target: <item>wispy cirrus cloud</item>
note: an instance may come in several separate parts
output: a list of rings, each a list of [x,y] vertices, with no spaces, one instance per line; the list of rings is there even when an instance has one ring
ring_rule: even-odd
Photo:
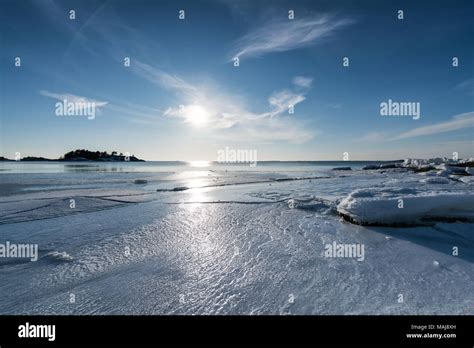
[[[460,90],[466,92],[468,95],[473,96],[474,96],[474,78],[470,78],[458,84],[455,88],[456,90]]]
[[[81,96],[79,96],[67,93],[56,93],[45,90],[41,90],[39,93],[44,96],[58,100],[62,102],[62,101],[66,100],[67,102],[78,103],[94,103],[96,108],[102,107],[108,104],[108,102],[102,101],[97,100]]]
[[[140,124],[151,125],[155,125],[162,120],[163,110],[152,107],[132,103],[115,101],[111,101],[106,107],[106,109],[112,111],[116,115],[130,122]]]
[[[393,132],[379,132],[377,131],[371,132],[358,139],[358,141],[365,142],[371,142],[394,141],[405,139],[450,132],[463,129],[474,128],[474,112],[469,112],[461,114],[453,116],[451,120],[445,121],[430,125],[417,127],[415,128],[397,135],[393,135]]]
[[[379,142],[387,139],[387,134],[383,132],[379,132],[376,131],[372,132],[371,132],[358,139],[357,141],[362,142]]]
[[[125,119],[131,122],[135,123],[151,125],[156,124],[163,112],[162,110],[132,103],[115,100],[110,101],[102,101],[90,98],[67,93],[56,93],[45,90],[41,90],[39,93],[44,96],[63,102],[65,100],[72,103],[82,103],[84,104],[93,103],[97,110],[106,109],[111,111],[116,115],[128,115]]]
[[[465,113],[453,116],[452,120],[447,121],[427,126],[423,126],[415,128],[409,131],[403,133],[391,138],[390,140],[397,140],[416,137],[436,134],[474,127],[474,112]]]
[[[292,81],[293,84],[299,87],[306,88],[311,88],[312,86],[313,79],[312,77],[302,76],[295,76]]]
[[[198,89],[194,86],[176,75],[172,75],[162,70],[137,60],[135,60],[132,67],[135,73],[136,73],[150,82],[161,87],[171,90],[176,90],[188,95],[193,95],[198,93]]]
[[[282,21],[273,21],[265,23],[264,25],[246,34],[237,41],[233,50],[230,55],[230,59],[237,58],[257,57],[274,52],[282,52],[313,45],[330,36],[337,30],[353,23],[353,19],[339,18],[333,15],[326,14],[317,17],[305,18],[297,18],[293,20],[286,19]]]
[[[282,113],[288,110],[289,106],[295,106],[300,103],[306,99],[305,95],[301,93],[296,93],[288,89],[283,89],[285,90],[277,91],[273,92],[271,96],[268,99],[269,105],[273,106],[273,110],[270,112],[262,115],[269,116],[274,116]]]
[[[243,98],[233,93],[226,93],[220,86],[207,84],[197,85],[189,82],[178,76],[170,74],[140,61],[135,61],[133,70],[139,75],[156,85],[168,90],[173,91],[181,105],[168,107],[162,115],[181,119],[184,123],[205,128],[209,130],[219,130],[226,132],[226,136],[232,136],[236,138],[267,142],[276,141],[304,142],[312,138],[313,134],[300,124],[294,115],[288,115],[288,107],[291,105],[295,106],[305,100],[305,94],[309,88],[307,88],[302,92],[297,93],[287,89],[275,91],[268,97],[268,110],[263,112],[256,112],[249,110]]]

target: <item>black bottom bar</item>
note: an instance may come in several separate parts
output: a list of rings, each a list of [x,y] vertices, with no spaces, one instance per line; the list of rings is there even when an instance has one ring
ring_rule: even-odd
[[[303,344],[383,344],[436,345],[440,344],[473,346],[474,316],[468,316],[69,316],[68,316],[0,316],[0,344],[2,348],[10,345],[25,344],[127,344],[131,345],[156,343],[161,344],[286,344],[290,345]],[[54,325],[54,341],[51,328],[42,325]],[[44,337],[32,337],[40,335]]]

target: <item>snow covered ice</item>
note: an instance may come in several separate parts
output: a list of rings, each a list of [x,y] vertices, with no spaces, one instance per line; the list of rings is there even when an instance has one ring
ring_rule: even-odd
[[[349,217],[357,223],[368,224],[391,225],[399,223],[403,223],[407,224],[411,223],[416,224],[438,219],[474,219],[474,195],[468,191],[455,192],[443,191],[425,191],[403,188],[405,189],[360,189],[353,192],[340,203],[337,208],[340,213]],[[445,181],[427,181],[422,182],[426,184],[445,184]]]
[[[39,257],[37,262],[21,259],[0,259],[0,313],[5,314],[474,314],[474,288],[473,183],[469,175],[438,175],[440,163],[417,163],[434,167],[428,171],[415,171],[405,164],[383,169],[378,166],[363,171],[362,164],[300,165],[275,163],[253,167],[212,165],[206,168],[172,167],[150,170],[150,164],[134,164],[134,168],[65,172],[44,170],[15,172],[15,162],[1,172],[0,201],[0,243],[38,243]],[[364,245],[365,259],[324,257],[325,245],[334,244]],[[352,170],[334,172],[331,168],[351,165]],[[404,302],[398,303],[398,294],[403,294]],[[398,208],[401,198],[404,208]]]

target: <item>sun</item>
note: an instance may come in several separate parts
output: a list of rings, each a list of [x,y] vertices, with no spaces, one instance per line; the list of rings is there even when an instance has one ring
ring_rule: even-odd
[[[187,121],[196,127],[202,127],[206,125],[209,121],[210,114],[209,113],[205,108],[200,105],[192,105],[188,107],[186,111]]]

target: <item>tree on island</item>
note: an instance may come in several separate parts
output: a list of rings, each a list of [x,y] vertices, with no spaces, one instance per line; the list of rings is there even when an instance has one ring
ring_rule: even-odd
[[[119,156],[117,151],[114,151],[110,154],[105,151],[102,152],[96,151],[95,152],[83,149],[76,149],[78,150],[71,151],[62,156],[59,160],[69,161],[80,160],[103,161],[144,161],[137,158],[133,155],[126,157],[121,152]]]

